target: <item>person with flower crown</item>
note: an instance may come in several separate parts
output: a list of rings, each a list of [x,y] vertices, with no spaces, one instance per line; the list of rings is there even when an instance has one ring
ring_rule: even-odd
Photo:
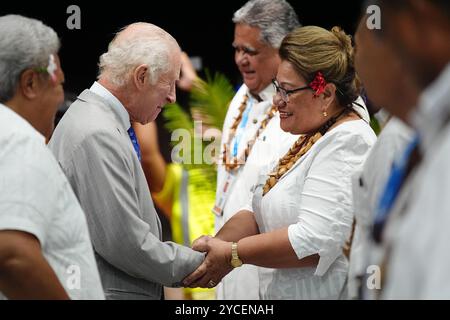
[[[336,26],[330,31],[314,26],[297,28],[283,39],[279,52],[281,60],[274,83],[277,93],[272,100],[280,113],[280,125],[283,130],[300,136],[274,166],[262,171],[253,189],[253,198],[246,208],[232,217],[214,237],[203,236],[194,242],[193,249],[208,253],[204,263],[192,274],[184,280],[184,284],[190,286],[208,286],[213,282],[217,282],[234,268],[247,264],[259,266],[259,299],[333,299],[345,297],[348,261],[343,251],[346,242],[350,236],[354,215],[352,207],[351,177],[362,166],[371,147],[375,143],[376,137],[369,124],[360,117],[353,104],[358,97],[359,91],[353,63],[353,50],[350,37]]]
[[[54,120],[57,109],[64,99],[64,75],[58,55],[60,41],[56,32],[50,27],[35,19],[11,14],[0,17],[0,48],[0,161],[0,299],[96,299],[101,300],[105,298],[90,238],[85,215],[67,179],[46,144],[54,129]]]

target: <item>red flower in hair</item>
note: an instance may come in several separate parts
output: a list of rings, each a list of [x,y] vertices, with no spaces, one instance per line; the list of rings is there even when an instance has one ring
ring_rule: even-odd
[[[327,83],[321,71],[318,71],[315,76],[315,78],[311,81],[309,85],[315,92],[315,96],[319,96],[323,91],[324,93],[325,87]]]

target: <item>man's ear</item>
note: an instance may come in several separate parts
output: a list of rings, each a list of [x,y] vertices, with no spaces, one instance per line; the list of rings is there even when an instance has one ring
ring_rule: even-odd
[[[135,84],[137,88],[143,88],[149,81],[148,66],[144,64],[142,64],[136,68],[133,75],[133,79]]]
[[[30,69],[28,69],[23,72],[20,77],[19,88],[17,89],[22,92],[23,96],[27,98],[28,99],[35,99],[38,95],[39,82],[39,77],[37,73],[34,71]]]

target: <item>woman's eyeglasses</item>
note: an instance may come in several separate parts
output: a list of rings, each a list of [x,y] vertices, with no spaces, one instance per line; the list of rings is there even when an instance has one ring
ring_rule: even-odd
[[[280,86],[276,79],[272,79],[272,83],[274,86],[276,90],[277,94],[279,94],[282,100],[286,103],[290,102],[289,101],[289,96],[294,93],[300,91],[309,89],[312,90],[312,89],[309,85],[302,87],[297,88],[289,90],[286,89]]]

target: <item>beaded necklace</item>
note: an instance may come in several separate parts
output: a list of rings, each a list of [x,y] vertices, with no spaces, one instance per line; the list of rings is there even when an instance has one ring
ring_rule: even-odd
[[[243,164],[244,164],[256,140],[276,113],[277,109],[274,105],[266,112],[265,116],[256,132],[255,136],[248,142],[246,147],[240,156],[234,156],[230,157],[231,144],[236,134],[237,129],[242,119],[244,111],[245,111],[248,99],[248,94],[246,94],[239,108],[239,113],[230,128],[227,142],[223,146],[223,155],[222,160],[226,170],[229,172],[237,169]]]
[[[265,184],[263,188],[263,196],[273,188],[280,179],[302,156],[308,152],[311,148],[329,129],[340,117],[353,110],[344,109],[340,113],[335,116],[331,118],[314,133],[302,135],[293,145],[289,150],[279,161],[273,172],[269,174],[269,178],[267,179]]]

